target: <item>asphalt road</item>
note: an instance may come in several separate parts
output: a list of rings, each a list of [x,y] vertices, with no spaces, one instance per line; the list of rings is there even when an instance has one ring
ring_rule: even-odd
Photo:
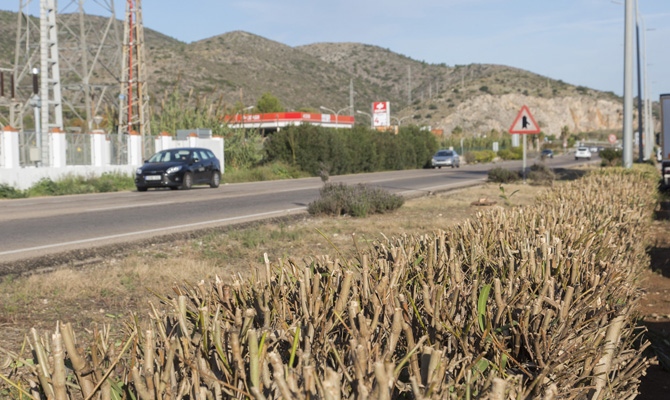
[[[221,185],[217,190],[206,186],[196,187],[189,191],[153,190],[142,193],[136,191],[98,194],[7,200],[0,201],[0,275],[16,272],[15,267],[22,263],[27,268],[39,268],[40,259],[62,255],[83,253],[102,246],[121,246],[162,236],[271,218],[283,217],[306,212],[307,205],[318,198],[323,183],[319,177],[302,179]],[[384,172],[331,177],[329,182],[342,182],[348,184],[366,183],[408,197],[449,190],[478,184],[486,180],[489,169],[499,166],[518,169],[522,166],[520,161],[481,165],[464,165],[457,169],[447,168]],[[550,167],[569,167],[575,164],[574,158],[563,156],[546,161]],[[528,160],[528,166],[536,160]]]

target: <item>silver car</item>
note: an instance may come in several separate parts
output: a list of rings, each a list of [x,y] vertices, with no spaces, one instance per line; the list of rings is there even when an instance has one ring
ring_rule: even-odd
[[[590,160],[592,156],[592,154],[588,147],[578,147],[575,153],[575,160],[584,159]]]
[[[433,168],[440,168],[444,166],[446,167],[449,166],[453,168],[457,168],[460,167],[460,157],[455,151],[451,150],[440,150],[432,157],[431,164]]]

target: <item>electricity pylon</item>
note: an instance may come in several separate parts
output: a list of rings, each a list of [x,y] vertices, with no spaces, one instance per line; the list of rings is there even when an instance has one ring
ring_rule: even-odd
[[[141,0],[127,0],[124,28],[123,53],[121,87],[119,107],[119,133],[125,133],[138,132],[143,138],[150,133],[149,97],[145,73],[144,29],[143,28]]]
[[[65,108],[69,115],[68,120],[85,132],[93,128],[94,117],[102,113],[115,113],[120,79],[121,41],[119,21],[115,17],[114,0],[96,0],[92,1],[76,0],[61,2],[64,6],[57,9],[56,0],[19,0],[19,7],[14,72],[16,83],[17,98],[21,105],[19,114],[11,124],[23,131],[23,115],[30,108],[31,88],[31,71],[38,67],[40,79],[40,97],[43,103],[47,99],[46,107],[42,107],[40,114],[44,131],[56,127],[65,129],[62,115]],[[31,6],[36,4],[40,6],[40,20],[30,14]],[[107,121],[114,124],[115,115]]]

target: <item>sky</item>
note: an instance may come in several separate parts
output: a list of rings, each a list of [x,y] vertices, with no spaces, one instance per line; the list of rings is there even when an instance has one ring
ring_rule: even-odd
[[[352,42],[378,46],[420,61],[451,66],[475,63],[500,64],[519,68],[568,83],[623,95],[624,85],[624,30],[625,2],[633,0],[356,0],[143,0],[142,7],[144,26],[188,43],[234,31],[241,30],[291,46],[325,42]],[[650,99],[657,101],[660,93],[670,93],[670,50],[670,0],[638,0],[642,70],[646,66]],[[127,0],[86,0],[84,7],[88,14],[100,14],[100,4],[107,8],[109,4],[114,3],[118,17],[123,18]],[[74,12],[77,8],[78,0],[58,0],[59,12]],[[19,0],[0,0],[0,9],[18,11]],[[38,15],[39,0],[32,0],[27,12]],[[637,75],[634,79],[634,96],[637,96]]]

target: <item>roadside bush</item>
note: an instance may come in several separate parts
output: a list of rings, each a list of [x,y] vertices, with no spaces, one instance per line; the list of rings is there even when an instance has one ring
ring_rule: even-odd
[[[530,167],[528,178],[532,184],[541,185],[551,185],[555,179],[555,174],[552,169],[547,166],[543,164],[535,164]]]
[[[129,174],[113,173],[107,172],[98,177],[90,177],[85,179],[92,184],[94,191],[99,193],[120,191],[121,190],[129,190],[135,187],[133,178]]]
[[[352,186],[340,183],[326,183],[320,191],[321,197],[308,205],[308,212],[313,215],[331,215],[336,216],[345,215],[349,215],[353,217],[365,217],[370,214],[390,212],[402,206],[404,199],[400,196],[388,192],[380,188],[374,188],[366,185],[360,184]]]
[[[432,133],[420,130],[416,127],[402,128],[397,135],[390,132],[381,132],[360,126],[349,129],[334,129],[305,125],[289,127],[273,134],[265,142],[266,161],[271,162],[280,161],[290,165],[294,165],[313,176],[318,176],[324,165],[328,165],[330,175],[422,168],[427,165],[438,147],[436,138]]]
[[[491,150],[481,150],[479,151],[472,151],[466,152],[464,156],[468,164],[477,163],[487,163],[492,161],[496,158],[496,153]]]
[[[523,149],[519,147],[511,147],[513,148],[508,148],[499,150],[498,153],[498,157],[499,157],[504,160],[521,160],[523,156]]]
[[[614,148],[607,148],[600,151],[599,155],[602,161],[602,166],[618,166],[622,165],[622,150]]]
[[[225,138],[224,155],[226,165],[235,169],[250,169],[257,165],[263,158],[263,138],[260,132],[253,130],[244,130],[234,129],[226,133],[224,137]]]
[[[56,181],[49,178],[43,178],[26,191],[28,197],[49,196],[109,192],[124,190],[128,190],[134,187],[134,181],[132,177],[126,174],[118,173],[105,173],[100,176],[93,176],[67,175]]]
[[[517,181],[522,178],[518,172],[507,169],[500,167],[496,167],[496,168],[489,170],[488,177],[488,182],[503,183],[509,183]]]
[[[0,184],[0,198],[7,199],[23,198],[27,197],[27,196],[26,192],[16,189],[5,184]]]

